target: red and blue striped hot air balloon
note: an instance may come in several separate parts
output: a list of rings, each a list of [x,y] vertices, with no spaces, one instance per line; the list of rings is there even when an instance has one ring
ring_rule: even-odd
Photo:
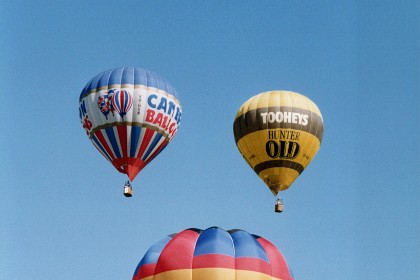
[[[181,106],[175,89],[164,79],[151,71],[135,67],[121,67],[102,72],[90,80],[81,92],[79,100],[79,114],[82,125],[90,140],[100,153],[119,171],[127,175],[132,182],[140,171],[165,148],[175,135],[180,123],[182,112]]]
[[[292,274],[281,252],[269,241],[261,237],[250,234],[242,230],[232,230],[226,231],[216,227],[212,227],[205,230],[195,229],[188,229],[166,237],[152,246],[146,253],[135,270],[132,280],[258,280],[293,280]]]
[[[112,108],[121,116],[122,120],[124,117],[131,108],[132,104],[132,97],[130,93],[128,91],[124,90],[121,90],[117,91],[112,95],[111,102]]]

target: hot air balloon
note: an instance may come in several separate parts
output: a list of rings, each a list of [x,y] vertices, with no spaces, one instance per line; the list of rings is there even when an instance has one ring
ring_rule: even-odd
[[[96,148],[118,171],[127,175],[132,182],[140,171],[163,150],[176,134],[181,121],[182,109],[175,90],[166,80],[154,73],[145,69],[134,67],[123,67],[109,70],[98,74],[89,81],[81,92],[79,100],[79,114],[82,125],[88,137]],[[124,194],[129,197],[132,192],[131,185],[128,180],[124,188]]]
[[[245,102],[240,108],[236,115],[233,126],[234,136],[237,147],[247,163],[264,182],[276,197],[280,191],[287,190],[309,164],[319,149],[323,135],[323,120],[319,109],[310,99],[298,93],[287,91],[268,91],[254,96]],[[283,204],[279,196],[275,206],[275,212],[283,212]]]
[[[270,241],[242,230],[232,230],[226,231],[217,227],[213,227],[203,230],[191,228],[166,237],[152,246],[143,257],[135,270],[132,280],[238,280],[242,279],[251,280],[294,280],[291,272],[282,254]]]

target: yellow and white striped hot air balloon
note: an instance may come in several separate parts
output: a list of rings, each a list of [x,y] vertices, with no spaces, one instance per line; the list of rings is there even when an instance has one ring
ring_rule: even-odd
[[[233,127],[236,145],[246,161],[265,183],[274,195],[288,188],[309,164],[319,149],[323,135],[323,120],[319,109],[310,99],[300,94],[289,91],[268,91],[252,97],[242,105],[236,115]],[[280,199],[276,205],[276,212],[282,212],[282,203]]]

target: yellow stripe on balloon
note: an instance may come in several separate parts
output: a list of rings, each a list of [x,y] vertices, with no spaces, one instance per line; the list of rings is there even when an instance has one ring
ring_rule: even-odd
[[[282,280],[260,272],[241,270],[237,270],[225,268],[201,268],[199,269],[184,269],[168,271],[164,272],[141,279],[144,280],[205,280],[265,280]]]

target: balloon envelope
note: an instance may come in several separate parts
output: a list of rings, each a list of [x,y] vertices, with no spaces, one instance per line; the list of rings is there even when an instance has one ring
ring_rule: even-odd
[[[298,93],[287,91],[268,91],[252,97],[242,105],[236,115],[233,127],[236,145],[246,161],[250,166],[266,184],[275,196],[280,191],[287,189],[303,171],[311,161],[319,149],[322,140],[324,128],[322,116],[317,106],[308,98]]]
[[[82,125],[92,143],[97,149],[118,171],[128,175],[131,181],[154,158],[162,151],[175,135],[181,120],[182,110],[175,90],[166,80],[154,73],[145,69],[134,67],[123,67],[109,70],[98,74],[88,82],[82,91],[79,100],[79,114]]]
[[[132,280],[238,280],[242,279],[253,280],[292,280],[293,278],[286,262],[280,251],[269,241],[261,237],[250,234],[242,230],[233,230],[225,231],[217,227],[212,227],[205,230],[195,229],[188,229],[166,237],[152,246],[143,257],[136,269],[133,276]]]

